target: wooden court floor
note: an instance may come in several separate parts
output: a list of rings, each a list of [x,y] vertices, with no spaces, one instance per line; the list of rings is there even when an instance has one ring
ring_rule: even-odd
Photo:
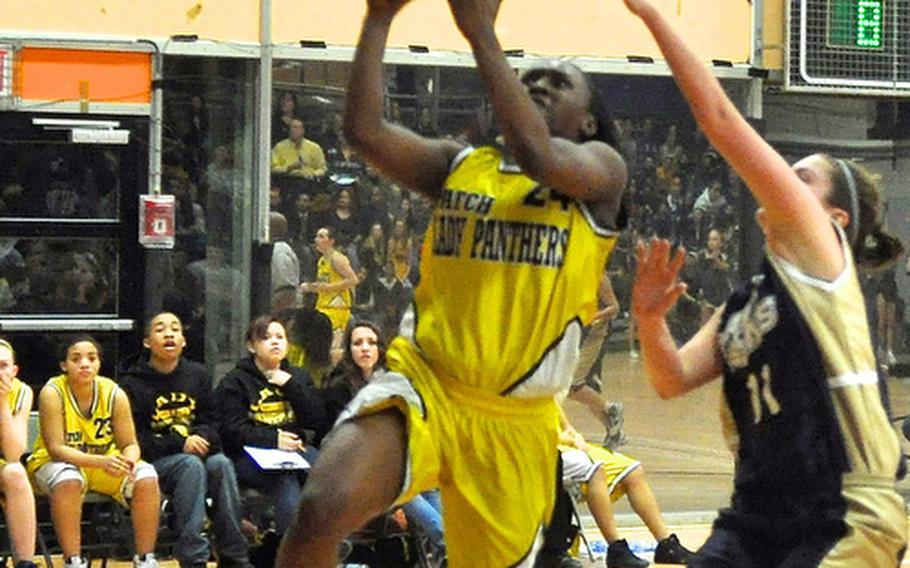
[[[627,350],[607,352],[603,367],[604,389],[610,399],[620,401],[625,405],[625,430],[629,442],[619,450],[642,462],[645,474],[654,492],[669,529],[678,534],[682,543],[692,549],[698,548],[705,540],[717,510],[728,503],[732,487],[733,461],[721,434],[719,416],[720,380],[679,399],[663,401],[654,392],[644,375],[640,360],[631,358]],[[650,559],[653,539],[629,506],[627,499],[620,499],[615,508],[621,532],[626,539],[645,550],[643,557]],[[569,419],[589,441],[601,441],[604,434],[601,424],[580,404],[567,400],[565,407]],[[910,414],[910,376],[893,376],[889,382],[894,416],[900,417]],[[602,539],[583,505],[582,514],[589,538],[596,541]],[[910,497],[910,478],[897,484],[905,499]],[[910,444],[901,436],[906,454],[910,455]],[[908,364],[897,369],[910,369]]]

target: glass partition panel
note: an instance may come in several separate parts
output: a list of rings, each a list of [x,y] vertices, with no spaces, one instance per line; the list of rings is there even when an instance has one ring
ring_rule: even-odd
[[[12,142],[8,140],[0,141],[0,163],[4,167],[0,174],[0,218],[38,218],[96,220],[115,220],[119,219],[121,192],[121,153],[124,147],[113,145],[89,145],[24,140]]]
[[[3,236],[0,240],[0,313],[42,316],[53,315],[113,315],[117,312],[119,242],[111,239],[16,238]]]
[[[250,314],[250,264],[254,190],[253,176],[256,61],[192,57],[167,57],[163,68],[167,86],[164,96],[162,191],[177,196],[177,238],[174,250],[166,252],[162,269],[165,275],[161,293],[162,307],[178,314],[184,322],[188,340],[186,356],[204,363],[211,369],[232,365],[244,352],[244,334]]]

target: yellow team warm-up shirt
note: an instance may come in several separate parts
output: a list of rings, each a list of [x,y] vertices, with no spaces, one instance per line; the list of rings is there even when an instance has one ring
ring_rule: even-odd
[[[119,386],[111,379],[99,376],[94,380],[94,395],[89,416],[83,416],[75,397],[70,389],[65,375],[61,374],[48,380],[48,384],[61,395],[64,405],[64,420],[66,445],[84,452],[97,455],[104,455],[116,448],[113,433],[113,423],[114,399]],[[36,441],[34,452],[28,459],[28,470],[32,473],[51,460],[42,437],[39,435]]]
[[[603,269],[619,234],[597,225],[585,204],[544,187],[514,168],[504,164],[502,152],[495,147],[468,148],[456,159],[437,204],[421,250],[420,277],[412,306],[403,319],[401,333],[437,373],[476,388],[507,395],[526,397],[550,396],[569,386],[583,326],[590,322],[597,309],[596,293]],[[390,369],[408,375],[406,356],[397,367]]]
[[[317,296],[316,309],[322,311],[328,309],[335,309],[350,310],[353,300],[351,288],[346,290],[327,292],[318,292]],[[331,260],[325,256],[321,256],[317,262],[317,267],[316,280],[322,283],[335,284],[345,279],[333,266]],[[332,255],[342,254],[336,251]]]
[[[25,395],[31,390],[30,387],[17,378],[12,378],[12,388],[8,395],[8,404],[11,411],[14,415],[23,410],[30,411],[30,409],[23,409],[24,399]]]

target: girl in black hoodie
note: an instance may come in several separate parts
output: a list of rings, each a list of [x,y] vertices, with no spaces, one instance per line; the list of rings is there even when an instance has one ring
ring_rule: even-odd
[[[314,447],[307,445],[309,431],[321,436],[324,426],[324,412],[322,400],[305,370],[291,366],[286,360],[288,344],[286,330],[278,320],[269,316],[261,316],[252,322],[247,333],[247,344],[250,356],[242,359],[221,381],[216,390],[216,399],[221,417],[222,441],[226,452],[234,461],[240,483],[258,490],[269,497],[275,508],[275,522],[278,533],[283,534],[292,520],[300,499],[301,488],[305,479],[305,470],[262,470],[244,451],[244,446],[298,451],[311,463],[318,456]]]

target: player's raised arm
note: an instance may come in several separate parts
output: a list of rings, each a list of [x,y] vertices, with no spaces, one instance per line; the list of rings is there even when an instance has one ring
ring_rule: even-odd
[[[383,117],[383,102],[382,59],[392,21],[408,0],[367,0],[367,13],[364,20],[353,63],[352,74],[345,105],[344,128],[346,139],[357,152],[384,175],[407,187],[432,198],[440,192],[452,160],[462,146],[454,141],[423,137],[399,125],[386,121]]]
[[[733,104],[717,80],[684,42],[680,36],[652,3],[646,0],[625,0],[626,6],[645,23],[661,50],[682,93],[688,102],[698,124],[709,140],[747,184],[764,211],[760,219],[769,237],[768,242],[773,251],[801,267],[804,271],[822,278],[835,278],[843,268],[843,259],[835,233],[831,226],[831,217],[811,188],[820,181],[792,168],[749,124]]]
[[[494,25],[500,4],[500,0],[448,0],[458,28],[470,44],[487,94],[491,100],[498,124],[507,145],[524,171],[538,181],[572,197],[588,202],[606,203],[613,214],[619,209],[619,200],[627,179],[626,166],[619,153],[604,140],[603,132],[611,127],[593,109],[595,96],[584,74],[574,65],[562,63],[531,70],[520,81],[506,59],[494,30]]]

